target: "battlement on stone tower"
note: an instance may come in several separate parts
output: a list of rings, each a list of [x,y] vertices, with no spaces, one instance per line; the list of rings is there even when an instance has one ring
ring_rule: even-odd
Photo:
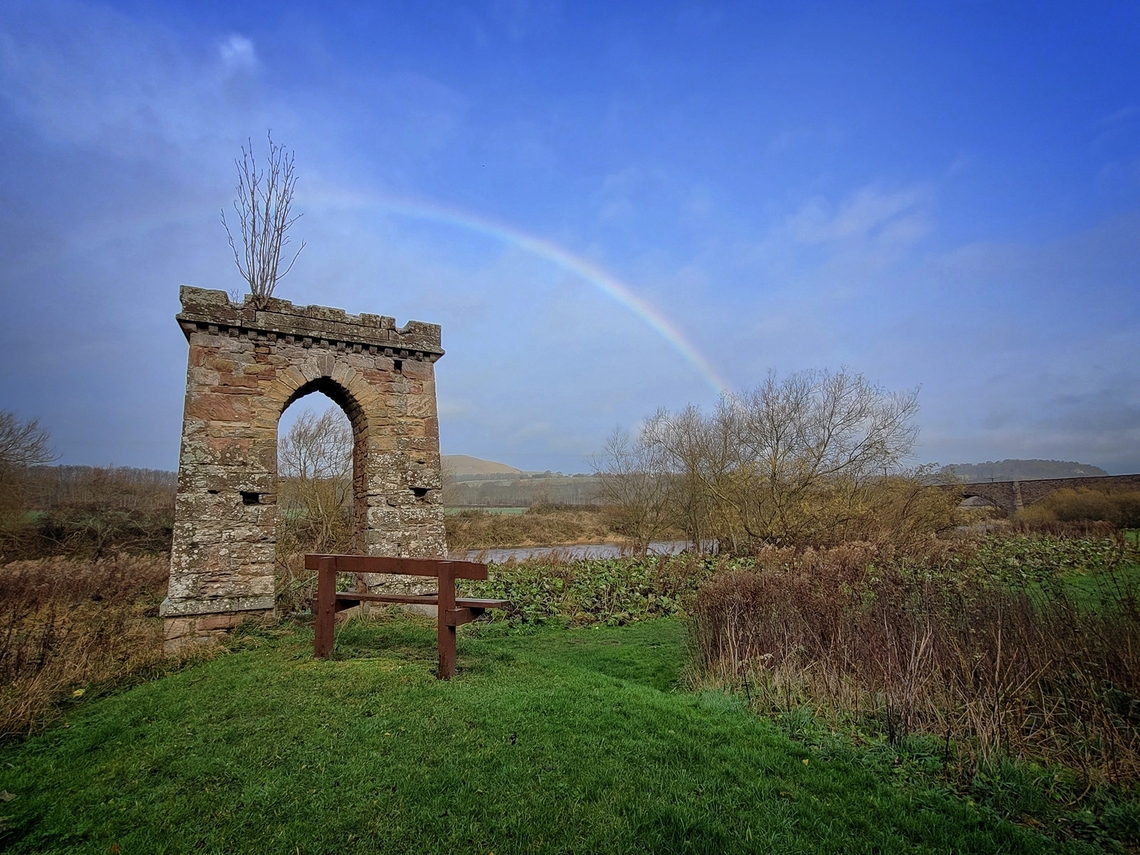
[[[423,359],[433,362],[444,354],[441,344],[440,325],[410,320],[402,327],[396,327],[395,318],[367,313],[351,314],[342,309],[316,305],[298,306],[287,300],[270,298],[265,309],[256,309],[247,298],[243,303],[232,303],[224,291],[198,288],[184,285],[179,288],[182,311],[176,317],[187,338],[197,329],[250,338],[271,343],[281,339],[286,343],[319,344],[340,349],[364,350]]]

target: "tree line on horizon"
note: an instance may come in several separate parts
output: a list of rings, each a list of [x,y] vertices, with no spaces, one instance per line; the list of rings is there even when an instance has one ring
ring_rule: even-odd
[[[711,414],[691,405],[676,413],[660,409],[632,436],[616,430],[595,464],[606,502],[617,509],[626,532],[643,550],[661,529],[681,529],[694,545],[716,541],[721,551],[750,554],[766,546],[829,546],[849,540],[881,541],[927,537],[957,525],[956,496],[928,489],[929,469],[905,467],[917,437],[917,390],[891,393],[859,374],[842,368],[837,371],[804,371],[781,378],[773,372],[755,389],[723,399]]]
[[[1107,475],[1100,467],[1062,461],[1016,460],[912,469],[902,466],[916,437],[917,393],[888,393],[859,374],[843,371],[803,372],[780,379],[773,375],[753,391],[727,399],[710,415],[691,407],[676,413],[657,411],[634,437],[615,431],[589,475],[459,481],[445,477],[444,502],[451,507],[520,507],[606,504],[610,526],[643,550],[651,540],[682,534],[696,544],[717,542],[730,551],[749,551],[765,544],[823,544],[848,539],[878,539],[940,532],[956,524],[952,499],[922,489],[931,482]],[[131,467],[54,466],[48,433],[36,420],[22,421],[0,410],[0,561],[22,554],[81,554],[97,557],[116,550],[164,551],[169,548],[177,477],[175,472]],[[279,442],[279,558],[308,549],[344,551],[352,548],[352,436],[339,412],[331,410],[319,417],[307,412]],[[1096,511],[1104,502],[1074,499],[1056,512],[1058,520]],[[1125,521],[1133,514],[1115,510],[1104,518]]]
[[[941,467],[937,474],[947,479],[967,483],[978,483],[988,481],[1012,481],[1057,479],[1106,476],[1110,474],[1101,467],[1077,462],[1039,459],[1006,459],[1001,461],[972,464],[951,464]]]

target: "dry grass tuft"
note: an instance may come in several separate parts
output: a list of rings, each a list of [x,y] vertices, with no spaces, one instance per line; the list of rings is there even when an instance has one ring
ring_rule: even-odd
[[[146,670],[163,661],[162,624],[157,612],[168,582],[169,560],[164,557],[119,556],[93,561],[55,558],[13,562],[0,568],[0,737],[8,737],[41,729],[58,715],[59,705],[94,688]]]

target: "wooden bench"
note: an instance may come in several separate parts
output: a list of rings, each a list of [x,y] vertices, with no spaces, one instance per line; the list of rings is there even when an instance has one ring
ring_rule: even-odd
[[[506,607],[507,600],[456,597],[455,579],[487,580],[487,565],[474,562],[431,559],[310,554],[305,557],[305,569],[318,571],[318,587],[314,610],[316,617],[314,655],[319,658],[326,658],[333,649],[335,616],[338,611],[366,602],[431,605],[437,606],[437,630],[440,679],[449,679],[456,674],[456,628],[473,620],[488,609]],[[436,577],[438,581],[438,592],[425,594],[403,594],[373,593],[365,590],[336,591],[336,573],[409,575]]]

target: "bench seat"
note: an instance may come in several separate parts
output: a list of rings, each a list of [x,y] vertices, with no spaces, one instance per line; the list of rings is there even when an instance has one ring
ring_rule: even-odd
[[[405,595],[381,593],[348,591],[336,593],[337,601],[377,602],[381,603],[438,605],[438,594],[434,593]],[[456,597],[455,603],[457,608],[487,609],[505,607],[509,601],[497,599]]]
[[[400,604],[419,604],[434,605],[438,604],[438,597],[437,593],[403,595],[399,594],[345,591],[336,593],[336,600],[341,601],[374,602]]]

